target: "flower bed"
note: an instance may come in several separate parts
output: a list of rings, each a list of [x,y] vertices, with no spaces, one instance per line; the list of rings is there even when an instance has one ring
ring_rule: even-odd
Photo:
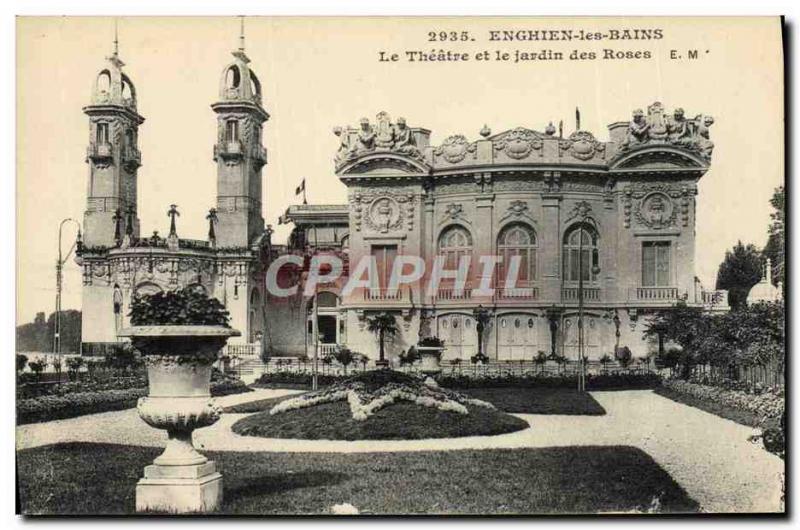
[[[516,375],[511,374],[493,375],[489,374],[476,376],[468,374],[437,376],[436,381],[443,387],[455,389],[512,387],[535,388],[575,388],[577,384],[577,375],[569,374],[544,374]],[[659,386],[662,378],[658,374],[647,372],[616,372],[601,374],[587,374],[587,390],[598,390],[647,389]],[[312,375],[303,373],[279,372],[280,373],[264,374],[251,386],[264,388],[271,387],[307,387],[311,385]],[[343,376],[319,375],[318,380],[319,386],[329,386],[347,379]]]
[[[465,405],[470,405],[494,409],[493,405],[484,401],[467,397],[458,393],[435,386],[428,386],[419,378],[391,370],[378,370],[363,373],[334,384],[325,389],[285,400],[274,406],[270,411],[271,415],[339,401],[348,401],[353,420],[364,421],[381,409],[401,400],[447,412],[453,412],[464,415],[469,413]]]
[[[715,386],[677,379],[667,379],[662,383],[665,388],[678,393],[696,398],[703,401],[707,401],[751,413],[755,418],[774,417],[779,417],[783,414],[785,403],[785,395],[782,387],[764,388],[749,391],[732,389],[727,388],[723,385]],[[732,382],[730,387],[737,387],[736,383]]]
[[[45,395],[31,398],[18,399],[16,404],[17,416],[17,424],[34,423],[74,417],[90,414],[124,409],[135,407],[138,398],[148,395],[148,389],[146,385],[142,387],[122,389],[108,389]],[[241,381],[227,376],[218,376],[219,378],[211,383],[211,396],[221,396],[253,391]]]

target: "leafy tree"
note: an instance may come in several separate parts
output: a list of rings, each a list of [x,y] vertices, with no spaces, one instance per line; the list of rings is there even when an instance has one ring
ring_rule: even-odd
[[[36,375],[37,380],[41,380],[41,375],[44,370],[46,366],[45,361],[30,361],[29,366]]]
[[[646,324],[643,339],[647,339],[661,335],[665,341],[671,341],[682,347],[677,362],[682,366],[681,377],[688,379],[693,366],[701,361],[700,351],[707,336],[711,325],[710,318],[701,308],[687,306],[685,302],[680,302],[673,307],[662,310],[653,315]]]
[[[396,319],[394,315],[385,312],[374,316],[368,319],[367,329],[378,336],[379,344],[379,362],[385,363],[385,339],[387,335],[392,336],[396,335],[399,331],[396,323]]]
[[[84,364],[84,359],[81,357],[71,357],[66,360],[66,364],[68,369],[68,374],[72,380],[77,380],[79,371]]]
[[[360,354],[353,351],[345,347],[335,349],[332,355],[344,368],[345,375],[347,375],[347,370],[348,366],[356,362],[360,358]]]
[[[759,282],[762,276],[762,256],[759,250],[752,244],[745,245],[740,241],[731,250],[726,251],[725,260],[720,264],[717,275],[716,289],[725,289],[729,291],[729,303],[734,310],[739,310],[746,306],[747,296],[751,288]]]
[[[27,364],[28,360],[28,357],[22,354],[17,354],[16,357],[16,371],[18,372],[22,372]]]
[[[48,352],[52,351],[55,325],[55,313],[51,313],[46,320],[44,312],[38,312],[33,322],[20,325],[16,327],[16,351]],[[80,351],[81,335],[81,312],[76,310],[62,310],[61,315],[61,352],[76,352]]]
[[[768,229],[768,240],[763,252],[764,255],[771,260],[772,266],[772,282],[776,287],[780,283],[785,285],[784,278],[785,252],[785,199],[784,186],[776,188],[770,203],[775,210],[770,216],[772,220]]]

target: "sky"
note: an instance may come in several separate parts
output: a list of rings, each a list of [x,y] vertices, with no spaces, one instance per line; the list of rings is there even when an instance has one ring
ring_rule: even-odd
[[[520,126],[542,131],[549,121],[564,120],[566,132],[572,131],[575,108],[580,107],[582,128],[607,141],[607,124],[628,120],[632,111],[660,100],[668,110],[681,106],[688,116],[711,115],[715,120],[710,136],[716,144],[711,168],[698,185],[696,234],[696,275],[710,288],[725,251],[740,240],[762,246],[766,241],[772,191],[784,181],[783,80],[779,19],[730,18],[543,18],[246,18],[246,50],[263,85],[264,105],[272,116],[265,126],[264,142],[270,157],[264,172],[264,218],[277,228],[276,242],[288,237],[288,226],[277,227],[277,217],[297,200],[293,190],[305,177],[309,203],[345,203],[347,191],[334,175],[333,156],[339,144],[332,127],[357,124],[362,115],[371,119],[380,111],[405,118],[410,126],[430,129],[434,146],[453,133],[475,140],[485,123],[495,132]],[[88,136],[88,119],[81,110],[89,101],[93,81],[113,47],[114,19],[99,17],[19,17],[17,29],[17,323],[32,321],[37,311],[51,312],[54,307],[58,224],[67,217],[82,221],[89,169],[84,160]],[[179,206],[178,232],[182,238],[206,238],[206,213],[215,201],[215,165],[211,156],[217,125],[210,104],[217,100],[220,76],[238,42],[239,19],[228,17],[121,17],[117,19],[120,54],[137,89],[139,113],[147,119],[140,128],[139,211],[143,234],[168,232],[167,210],[172,202]],[[434,63],[378,62],[379,52],[458,50],[473,54],[482,51],[594,51],[600,55],[603,49],[649,51],[653,58],[627,60]],[[601,42],[489,42],[489,30],[566,29],[592,31],[632,28],[662,28],[661,40]],[[77,264],[67,261],[62,308],[80,308],[81,276]],[[429,42],[429,31],[468,31],[474,42]],[[64,228],[63,248],[66,252],[74,238],[73,223]],[[689,49],[699,49],[699,59],[686,59]],[[669,59],[673,49],[682,59]]]

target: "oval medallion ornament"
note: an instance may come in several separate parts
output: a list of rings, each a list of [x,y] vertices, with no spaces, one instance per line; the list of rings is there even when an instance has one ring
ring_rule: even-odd
[[[655,192],[648,195],[643,199],[639,207],[636,217],[644,225],[654,229],[659,229],[674,225],[677,212],[671,199],[665,193]]]
[[[441,145],[434,150],[434,155],[443,157],[448,163],[458,163],[464,160],[468,152],[475,152],[475,145],[469,143],[465,136],[461,135],[454,135],[445,139]]]
[[[511,158],[519,160],[528,157],[533,149],[540,150],[542,147],[542,142],[535,132],[522,128],[516,128],[507,133],[498,141],[494,142],[494,149],[498,151],[503,151]]]

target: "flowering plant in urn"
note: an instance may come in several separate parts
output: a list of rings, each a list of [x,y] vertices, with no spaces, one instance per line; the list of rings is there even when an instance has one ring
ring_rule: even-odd
[[[421,372],[429,376],[437,374],[441,372],[440,362],[444,348],[444,341],[438,337],[430,336],[420,340],[416,349],[420,356],[422,363]]]
[[[133,347],[142,354],[148,373],[149,395],[139,399],[137,406],[140,417],[152,427],[166,430],[169,437],[165,450],[145,471],[145,477],[137,484],[136,510],[154,510],[174,512],[200,512],[214,509],[222,500],[221,476],[213,463],[194,449],[191,433],[196,429],[211,425],[219,419],[222,410],[209,395],[212,366],[229,337],[241,334],[228,326],[228,313],[220,302],[198,290],[181,289],[133,297],[129,314],[132,326],[121,331],[119,336],[130,337]]]

